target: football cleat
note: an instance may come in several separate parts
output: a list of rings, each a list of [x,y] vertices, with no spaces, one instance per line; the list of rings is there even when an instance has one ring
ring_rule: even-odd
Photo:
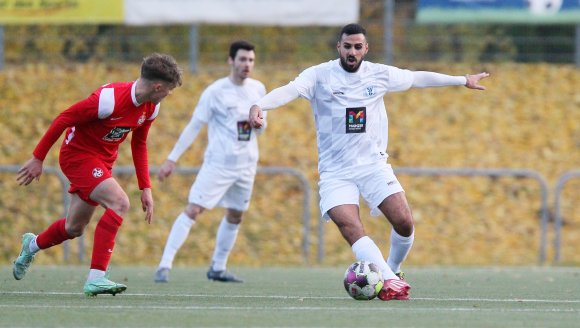
[[[397,300],[409,300],[409,291],[411,287],[408,283],[403,280],[395,279],[389,279],[384,282],[384,285],[378,295],[378,298],[384,301]]]
[[[25,233],[22,237],[22,246],[20,254],[17,258],[13,263],[13,275],[16,280],[22,280],[26,274],[28,269],[33,261],[36,253],[30,252],[29,246],[31,242],[36,236],[32,233]]]
[[[394,274],[401,280],[405,280],[405,273],[402,271],[400,271]]]
[[[86,282],[84,286],[84,291],[85,295],[90,296],[96,296],[99,294],[110,294],[114,296],[119,293],[121,293],[127,289],[126,285],[116,283],[110,280],[106,276],[101,278]]]
[[[210,265],[210,267],[207,273],[207,278],[210,280],[224,282],[231,282],[242,283],[243,281],[244,280],[238,278],[233,274],[225,270],[217,271],[213,270],[213,269]]]
[[[169,281],[169,277],[168,279],[170,269],[169,268],[159,267],[156,271],[154,277],[154,282],[159,283],[166,283]]]

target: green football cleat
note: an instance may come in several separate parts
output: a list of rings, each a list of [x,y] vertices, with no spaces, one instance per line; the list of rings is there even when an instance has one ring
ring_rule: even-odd
[[[84,286],[84,291],[85,295],[90,296],[96,296],[99,294],[110,294],[114,296],[119,293],[121,293],[127,289],[126,285],[116,283],[110,280],[106,276],[101,278],[90,281],[87,281]]]
[[[13,275],[16,280],[22,280],[26,274],[28,269],[33,261],[36,253],[30,252],[29,248],[30,242],[37,236],[32,233],[25,233],[22,237],[22,248],[20,254],[14,262],[13,267]]]
[[[401,280],[405,280],[405,273],[402,271],[400,271],[394,274]]]

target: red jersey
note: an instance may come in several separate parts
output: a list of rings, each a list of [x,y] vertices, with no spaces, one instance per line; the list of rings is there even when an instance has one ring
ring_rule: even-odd
[[[87,98],[74,104],[57,116],[34,150],[33,155],[40,160],[44,160],[49,150],[66,128],[67,130],[60,150],[61,154],[70,158],[76,154],[92,155],[112,166],[118,155],[118,147],[126,138],[129,132],[132,132],[131,144],[133,159],[140,189],[151,187],[150,182],[146,142],[149,129],[159,110],[159,106],[149,102],[138,104],[135,95],[136,82],[119,82],[105,85],[95,91]]]

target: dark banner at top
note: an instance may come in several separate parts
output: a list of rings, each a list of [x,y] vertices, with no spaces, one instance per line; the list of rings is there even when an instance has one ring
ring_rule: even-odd
[[[534,24],[569,24],[576,25],[580,24],[580,0],[419,0],[417,19],[419,23],[511,23]]]

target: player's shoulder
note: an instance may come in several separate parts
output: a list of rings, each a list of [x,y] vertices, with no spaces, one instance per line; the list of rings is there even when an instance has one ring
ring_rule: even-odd
[[[249,84],[247,85],[253,88],[265,88],[265,87],[264,83],[259,80],[252,78],[245,78],[247,79],[243,82],[245,83]]]
[[[330,61],[311,66],[303,70],[299,75],[299,79],[314,80],[324,79],[326,77],[333,74],[331,73],[339,66],[338,60],[330,60]]]
[[[107,89],[130,89],[132,86],[134,82],[134,81],[130,82],[115,82],[107,83],[101,86],[98,90]]]
[[[395,67],[380,63],[373,62],[367,61],[363,61],[361,68],[364,70],[371,72],[384,71],[386,71]]]
[[[107,83],[96,89],[92,94],[100,98],[104,97],[111,98],[125,97],[126,95],[130,95],[131,93],[132,86],[134,82],[114,82],[110,83]]]
[[[229,85],[227,77],[223,77],[214,81],[207,86],[204,91],[206,93],[212,93],[222,89],[228,86]]]

